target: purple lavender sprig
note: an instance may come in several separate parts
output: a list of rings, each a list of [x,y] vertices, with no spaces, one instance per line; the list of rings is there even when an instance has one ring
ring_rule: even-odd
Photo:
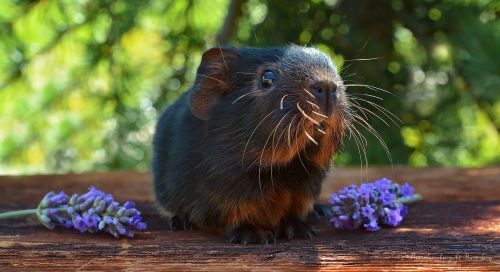
[[[96,233],[101,231],[109,233],[115,237],[122,235],[130,237],[134,237],[134,230],[140,231],[144,231],[147,227],[146,223],[142,222],[142,214],[135,208],[135,204],[131,201],[127,201],[122,205],[114,200],[111,194],[106,194],[94,187],[90,187],[88,192],[82,195],[73,194],[70,198],[63,192],[58,193],[50,192],[46,194],[36,209],[0,213],[0,219],[8,218],[14,216],[35,214],[41,223],[49,229],[53,229],[57,226],[68,228],[73,228],[81,232]]]
[[[401,186],[386,178],[382,178],[372,183],[368,182],[364,183],[359,186],[351,185],[333,194],[329,202],[333,213],[331,221],[335,228],[355,230],[356,229],[364,228],[370,231],[376,231],[380,229],[381,225],[398,226],[401,222],[408,212],[408,207],[404,204],[416,201],[422,198],[419,194],[414,194],[414,189],[407,183]]]

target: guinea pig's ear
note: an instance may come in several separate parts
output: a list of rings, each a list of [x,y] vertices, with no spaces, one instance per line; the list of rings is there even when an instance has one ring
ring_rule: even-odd
[[[203,54],[200,66],[197,71],[197,76],[194,86],[191,91],[189,104],[191,111],[197,118],[205,120],[209,119],[209,113],[211,109],[219,100],[220,95],[230,90],[232,86],[228,82],[228,77],[232,66],[234,66],[234,62],[238,56],[238,52],[236,48],[228,47],[218,47],[209,49]]]

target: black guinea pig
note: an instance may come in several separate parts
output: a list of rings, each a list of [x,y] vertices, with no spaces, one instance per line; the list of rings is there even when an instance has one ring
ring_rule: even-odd
[[[240,48],[226,47],[209,49],[203,54],[194,86],[163,112],[157,124],[153,145],[153,179],[155,195],[162,212],[167,216],[173,229],[202,228],[215,229],[227,234],[231,242],[249,243],[273,241],[278,236],[310,238],[315,231],[306,221],[307,215],[312,212],[314,203],[320,192],[322,180],[330,166],[333,154],[340,148],[345,130],[349,122],[349,107],[342,80],[330,58],[315,48],[291,45],[278,48]]]

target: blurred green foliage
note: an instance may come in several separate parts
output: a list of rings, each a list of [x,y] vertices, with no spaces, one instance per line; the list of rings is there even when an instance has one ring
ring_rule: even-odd
[[[124,169],[147,170],[149,166],[152,132],[160,111],[191,85],[202,53],[206,48],[218,45],[217,34],[222,28],[230,5],[229,0],[40,0],[4,0],[0,6],[0,173],[70,172]],[[495,165],[500,163],[500,17],[500,0],[426,0],[357,1],[339,0],[280,1],[245,0],[234,22],[235,29],[228,42],[238,46],[270,46],[291,43],[315,45],[331,56],[342,70],[346,82],[350,84],[369,84],[391,91],[393,95],[360,87],[350,87],[348,91],[359,98],[376,102],[402,119],[404,124],[387,126],[374,116],[369,120],[388,145],[393,163],[420,166],[444,165],[465,167]],[[367,158],[370,165],[391,163],[380,144],[365,130],[368,143]],[[358,165],[363,160],[352,138],[336,160],[338,165]],[[359,100],[360,104],[374,112],[376,108],[368,102]],[[362,61],[354,59],[374,57],[378,59]],[[380,95],[382,101],[366,95]]]

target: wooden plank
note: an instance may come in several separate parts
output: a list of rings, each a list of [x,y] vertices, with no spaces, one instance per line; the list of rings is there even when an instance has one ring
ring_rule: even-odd
[[[396,270],[424,270],[483,271],[500,270],[500,168],[472,169],[451,169],[435,168],[418,169],[398,167],[394,168],[370,168],[367,174],[372,179],[386,176],[399,182],[408,180],[426,200],[412,206],[409,214],[400,227],[385,229],[375,233],[359,231],[341,231],[331,228],[326,220],[320,220],[316,224],[320,234],[311,240],[282,240],[275,244],[242,246],[227,243],[225,239],[209,232],[197,231],[170,232],[152,207],[152,198],[149,174],[124,172],[16,177],[0,177],[0,211],[34,207],[46,192],[52,190],[63,190],[68,193],[80,193],[93,184],[104,191],[113,193],[118,200],[132,199],[137,202],[149,226],[149,230],[133,239],[115,239],[106,235],[83,235],[71,230],[50,231],[45,229],[33,218],[22,218],[0,221],[0,271],[16,269],[43,271],[66,270],[94,271],[99,270],[172,270],[176,271],[193,270],[231,271],[274,270],[298,271],[306,269],[317,270],[361,270],[365,271]],[[330,193],[350,183],[360,183],[360,168],[335,169],[325,182],[322,199],[327,199]]]

